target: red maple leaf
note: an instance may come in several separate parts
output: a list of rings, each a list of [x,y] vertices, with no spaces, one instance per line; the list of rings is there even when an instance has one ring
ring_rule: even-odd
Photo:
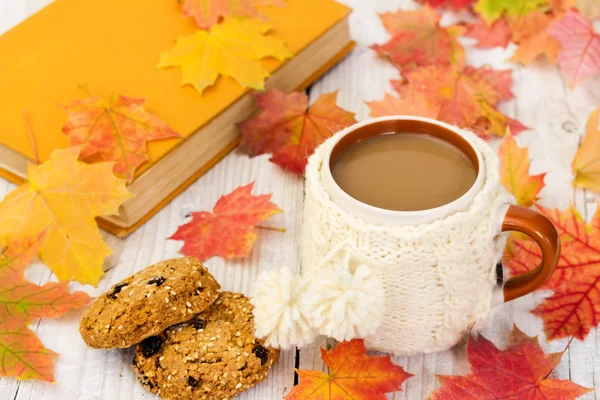
[[[453,10],[457,11],[467,6],[471,6],[476,0],[417,0],[421,3],[431,5],[429,6],[437,8],[440,7],[448,7]]]
[[[355,339],[354,340],[338,344],[335,349],[329,351],[321,349],[322,359],[328,367],[328,373],[312,370],[296,370],[300,378],[300,382],[284,399],[289,400],[340,400],[344,399],[365,400],[387,400],[385,393],[399,391],[404,381],[412,376],[401,367],[394,364],[389,356],[376,356],[368,357],[363,340]]]
[[[571,207],[564,212],[556,209],[548,209],[537,205],[537,210],[550,219],[558,231],[561,242],[561,253],[555,272],[542,288],[553,290],[554,294],[546,299],[531,312],[544,320],[544,330],[549,341],[571,336],[583,340],[591,330],[599,324],[600,316],[600,211],[597,211],[591,223],[587,224],[575,208]],[[510,250],[512,254],[506,254],[505,265],[513,275],[528,271],[538,265],[541,260],[541,253],[538,246],[531,240],[511,240]]]
[[[568,85],[572,89],[580,83],[585,80],[600,73],[600,35],[596,34],[590,21],[576,11],[571,10],[563,17],[558,19],[549,26],[548,33],[561,43],[562,47],[557,57],[557,61],[566,80]]]
[[[392,83],[403,99],[418,98],[417,93],[423,94],[432,107],[439,107],[439,112],[436,118],[442,121],[464,128],[476,129],[483,137],[490,133],[503,137],[508,127],[515,134],[527,128],[521,123],[506,116],[498,111],[496,107],[499,102],[514,97],[511,91],[512,79],[510,70],[498,71],[488,67],[476,68],[469,66],[459,70],[449,66],[438,66],[416,68],[404,74],[406,80],[400,83],[396,81]]]
[[[515,326],[509,347],[503,351],[496,348],[494,344],[481,336],[474,339],[470,336],[467,349],[470,374],[462,376],[439,376],[441,386],[431,394],[430,400],[454,400],[479,399],[484,400],[503,399],[518,400],[522,399],[537,400],[557,399],[566,400],[574,399],[593,390],[576,384],[568,380],[561,380],[548,377],[560,362],[561,354],[544,354],[536,338],[531,338],[523,334]]]
[[[480,48],[486,48],[501,47],[506,48],[511,38],[511,29],[506,17],[502,17],[490,25],[484,20],[480,18],[474,23],[466,26],[466,31],[464,36],[470,37],[477,40],[475,47]]]
[[[177,231],[169,239],[185,241],[181,251],[186,255],[195,257],[201,260],[205,260],[213,256],[220,256],[227,259],[244,257],[248,255],[258,237],[254,230],[255,225],[282,211],[270,201],[271,194],[267,195],[253,196],[251,193],[254,183],[240,187],[231,193],[220,198],[211,212],[191,212],[192,220],[188,223],[178,227]]]
[[[203,29],[209,29],[220,20],[225,17],[250,18],[255,18],[260,16],[257,7],[262,6],[277,6],[281,7],[285,6],[285,0],[185,0],[183,6],[183,14],[194,18],[198,26]]]
[[[436,65],[453,65],[461,67],[465,64],[465,54],[463,46],[458,43],[457,38],[464,32],[464,28],[460,26],[454,26],[447,28],[440,27],[440,16],[431,8],[427,6],[415,11],[400,11],[381,14],[380,17],[385,27],[393,37],[388,42],[382,45],[376,45],[370,46],[381,56],[387,58],[403,71],[419,66]]]
[[[262,110],[259,115],[240,124],[240,128],[243,136],[242,147],[246,149],[250,156],[272,153],[270,161],[288,170],[299,174],[303,173],[307,163],[307,159],[321,143],[338,131],[355,123],[354,114],[346,111],[336,105],[337,91],[321,95],[309,109],[308,106],[308,96],[302,93],[294,92],[288,94],[278,89],[272,89],[265,93],[257,95],[257,101]]]
[[[115,161],[113,171],[117,176],[131,181],[137,167],[148,159],[146,148],[147,141],[182,137],[165,123],[152,114],[146,112],[143,105],[146,100],[120,96],[112,96],[110,103],[106,103],[101,97],[94,97],[75,101],[64,107],[69,119],[63,128],[63,132],[70,138],[70,146],[81,145],[80,157],[84,158],[97,154],[107,161]]]

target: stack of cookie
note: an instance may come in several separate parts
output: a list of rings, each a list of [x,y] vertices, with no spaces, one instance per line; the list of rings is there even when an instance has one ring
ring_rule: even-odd
[[[90,347],[106,349],[125,348],[135,345],[135,356],[132,366],[143,386],[163,399],[231,399],[265,379],[270,368],[279,359],[279,350],[265,347],[263,341],[254,337],[252,306],[243,294],[228,292],[220,292],[220,286],[199,261],[193,258],[180,258],[159,262],[123,280],[93,302],[83,315],[80,325],[81,336]]]

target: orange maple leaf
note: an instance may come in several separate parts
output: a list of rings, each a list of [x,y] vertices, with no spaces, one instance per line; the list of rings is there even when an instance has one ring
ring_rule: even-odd
[[[7,279],[17,281],[24,273],[27,267],[36,255],[39,249],[40,242],[46,232],[44,232],[33,238],[26,238],[19,240],[12,239],[7,237],[0,244],[0,280]],[[1,244],[3,242],[8,244]]]
[[[273,89],[257,95],[257,100],[262,112],[256,117],[240,123],[240,128],[243,136],[242,145],[248,152],[250,156],[272,153],[271,161],[285,169],[299,174],[303,173],[307,163],[307,159],[321,143],[338,131],[357,122],[353,113],[345,111],[336,105],[336,99],[338,91],[321,95],[309,109],[308,98],[305,94],[296,92],[287,94],[279,89]]]
[[[216,204],[212,212],[191,212],[192,219],[189,223],[179,226],[177,230],[169,239],[176,240],[183,240],[184,244],[181,250],[186,255],[195,257],[201,260],[205,260],[213,256],[219,256],[227,259],[236,258],[242,258],[248,255],[258,237],[254,230],[256,225],[276,214],[284,212],[270,201],[272,194],[253,196],[251,193],[254,183],[240,187],[229,194],[221,197]]]
[[[594,30],[592,23],[576,11],[570,10],[563,17],[556,20],[548,27],[548,33],[555,39],[560,42],[562,46],[557,58],[561,71],[570,89],[572,89],[580,83],[585,80],[600,73],[600,36]]]
[[[531,338],[522,333],[515,326],[509,346],[506,350],[500,350],[491,342],[480,336],[474,339],[470,337],[467,346],[468,360],[471,374],[462,376],[439,376],[441,386],[431,394],[430,400],[498,399],[522,399],[535,400],[556,399],[567,400],[574,399],[593,390],[583,387],[568,380],[555,379],[547,377],[559,365],[562,354],[545,354],[539,345],[537,338]]]
[[[4,242],[4,251],[0,256],[0,357],[2,361],[0,365],[0,376],[13,376],[19,379],[37,379],[53,382],[53,364],[58,354],[46,349],[34,332],[27,327],[34,320],[47,317],[52,318],[59,317],[70,310],[82,307],[90,301],[89,296],[81,291],[69,295],[67,288],[67,282],[59,283],[48,283],[41,287],[28,281],[23,277],[23,273],[37,253],[41,245],[43,234],[36,237]]]
[[[518,204],[525,207],[530,207],[537,201],[539,193],[544,186],[544,181],[545,173],[534,175],[529,174],[530,165],[528,155],[528,149],[518,147],[516,141],[509,131],[504,137],[501,143],[498,151],[500,162],[500,179],[502,184],[515,198]]]
[[[590,114],[588,120],[586,134],[581,145],[576,154],[572,164],[572,168],[575,173],[573,184],[575,186],[593,190],[600,193],[600,130],[598,126],[599,122],[599,115],[600,109],[597,109]]]
[[[536,11],[534,11],[514,21],[512,25],[512,40],[519,46],[509,60],[527,65],[540,56],[545,55],[552,64],[554,64],[561,47],[560,43],[548,33],[548,28],[554,20],[554,16]]]
[[[367,356],[363,340],[355,339],[349,342],[339,343],[334,350],[321,349],[323,361],[328,366],[329,374],[313,370],[296,370],[300,378],[300,383],[292,389],[290,393],[284,398],[287,400],[339,400],[344,399],[367,400],[387,400],[385,393],[400,391],[404,381],[414,375],[405,372],[403,368],[394,364],[389,356]]]
[[[549,4],[551,10],[556,14],[562,13],[566,13],[570,8],[577,7],[577,0],[548,0],[548,6]],[[596,0],[591,0],[594,1]]]
[[[117,214],[119,206],[131,196],[127,189],[124,181],[114,176],[112,172],[113,163],[103,162],[89,165],[78,161],[80,147],[71,147],[52,151],[50,159],[42,164],[29,166],[28,181],[4,197],[0,205],[0,241],[29,238],[44,233],[40,247],[40,257],[52,270],[60,280],[77,280],[82,283],[96,284],[102,275],[104,258],[113,253],[103,240],[95,220],[96,216]]]
[[[226,17],[255,18],[260,15],[257,9],[260,6],[277,6],[281,7],[285,6],[285,0],[185,0],[183,7],[183,14],[194,18],[198,26],[203,29],[209,29],[221,19]]]
[[[137,167],[148,159],[146,148],[146,141],[170,138],[182,137],[165,123],[152,114],[146,112],[143,105],[146,100],[120,96],[113,96],[108,104],[99,96],[75,101],[64,107],[68,117],[68,121],[63,128],[63,132],[69,137],[71,146],[81,145],[81,157],[88,157],[98,153],[105,161],[115,161],[113,171],[117,176],[131,181],[134,177],[134,173]]]
[[[571,336],[583,340],[592,328],[597,326],[600,320],[600,261],[600,206],[591,222],[587,224],[573,206],[564,212],[556,209],[549,209],[536,205],[538,210],[553,222],[559,233],[561,244],[561,253],[555,272],[542,288],[554,290],[554,294],[546,299],[531,312],[543,319],[545,332],[549,341]],[[541,254],[538,246],[531,240],[511,240],[512,254],[505,254],[505,266],[515,275],[528,271],[541,263]]]
[[[431,8],[427,6],[415,11],[398,11],[394,13],[389,12],[379,15],[385,27],[393,37],[388,42],[382,45],[375,45],[371,46],[379,55],[390,59],[397,67],[404,71],[417,66],[436,65],[454,65],[461,68],[465,63],[465,52],[463,46],[458,43],[457,38],[464,32],[464,28],[460,26],[454,26],[447,28],[442,28],[439,23],[441,17]]]
[[[392,115],[412,115],[432,118],[436,118],[439,113],[439,104],[431,104],[427,99],[423,93],[411,91],[407,93],[404,97],[400,99],[385,92],[384,100],[379,101],[365,102],[371,111],[370,114],[371,117],[376,117]]]
[[[406,80],[401,85],[395,84],[396,90],[401,94],[401,98],[417,98],[415,93],[422,93],[431,105],[439,104],[439,111],[437,119],[464,128],[474,128],[483,135],[490,133],[500,136],[505,134],[507,127],[516,134],[527,128],[519,122],[508,117],[499,112],[496,108],[498,102],[512,98],[513,94],[510,90],[512,79],[510,70],[497,71],[487,67],[474,68],[469,66],[459,70],[449,66],[438,66],[415,68],[404,74]]]
[[[511,38],[511,31],[510,26],[506,17],[502,17],[494,22],[490,25],[484,20],[479,17],[475,23],[467,25],[464,36],[470,37],[477,40],[475,47],[480,48],[486,48],[501,47],[506,48]]]

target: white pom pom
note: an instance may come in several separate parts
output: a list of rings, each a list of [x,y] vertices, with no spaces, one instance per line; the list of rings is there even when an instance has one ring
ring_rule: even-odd
[[[379,280],[366,265],[359,265],[352,275],[349,266],[349,258],[344,261],[344,267],[330,269],[314,278],[303,298],[302,304],[304,313],[310,316],[311,324],[321,334],[334,338],[339,341],[344,341],[356,338],[364,338],[375,332],[383,319],[384,309],[384,290]]]
[[[286,269],[279,271],[270,271],[260,275],[255,285],[255,293],[251,301],[254,306],[253,311],[256,337],[266,338],[266,345],[273,347],[280,347],[284,349],[296,346],[300,347],[313,342],[317,334],[310,326],[307,316],[302,313],[299,298],[306,289],[306,282]]]

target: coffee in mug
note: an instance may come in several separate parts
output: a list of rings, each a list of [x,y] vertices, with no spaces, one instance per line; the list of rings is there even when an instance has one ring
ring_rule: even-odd
[[[477,171],[471,160],[459,148],[448,142],[427,134],[417,133],[397,133],[393,132],[364,139],[352,145],[339,154],[333,162],[332,171],[333,178],[342,190],[357,200],[375,207],[399,211],[414,211],[431,209],[450,203],[465,194],[474,183],[477,176]]]
[[[517,206],[500,184],[497,154],[472,132],[438,121],[415,116],[397,115],[364,121],[336,133],[315,150],[306,167],[302,246],[302,276],[294,276],[288,269],[278,273],[272,270],[257,280],[254,299],[255,309],[263,309],[255,319],[258,335],[279,346],[304,345],[320,334],[341,341],[364,337],[367,348],[399,355],[446,350],[455,345],[479,321],[487,319],[495,305],[520,297],[543,285],[551,276],[559,260],[560,244],[557,230],[545,216],[533,210]],[[507,231],[517,231],[528,235],[539,245],[542,255],[539,265],[531,271],[511,277],[499,288],[496,279],[496,265],[501,258]],[[295,310],[295,318],[281,318],[275,324],[272,312],[268,310]],[[444,186],[451,178],[453,190],[429,192],[428,186]],[[401,191],[413,192],[408,200],[398,195]],[[389,203],[379,203],[383,199],[391,199]],[[430,202],[426,194],[437,199]],[[350,186],[359,179],[357,187]],[[408,210],[412,203],[416,210]]]

